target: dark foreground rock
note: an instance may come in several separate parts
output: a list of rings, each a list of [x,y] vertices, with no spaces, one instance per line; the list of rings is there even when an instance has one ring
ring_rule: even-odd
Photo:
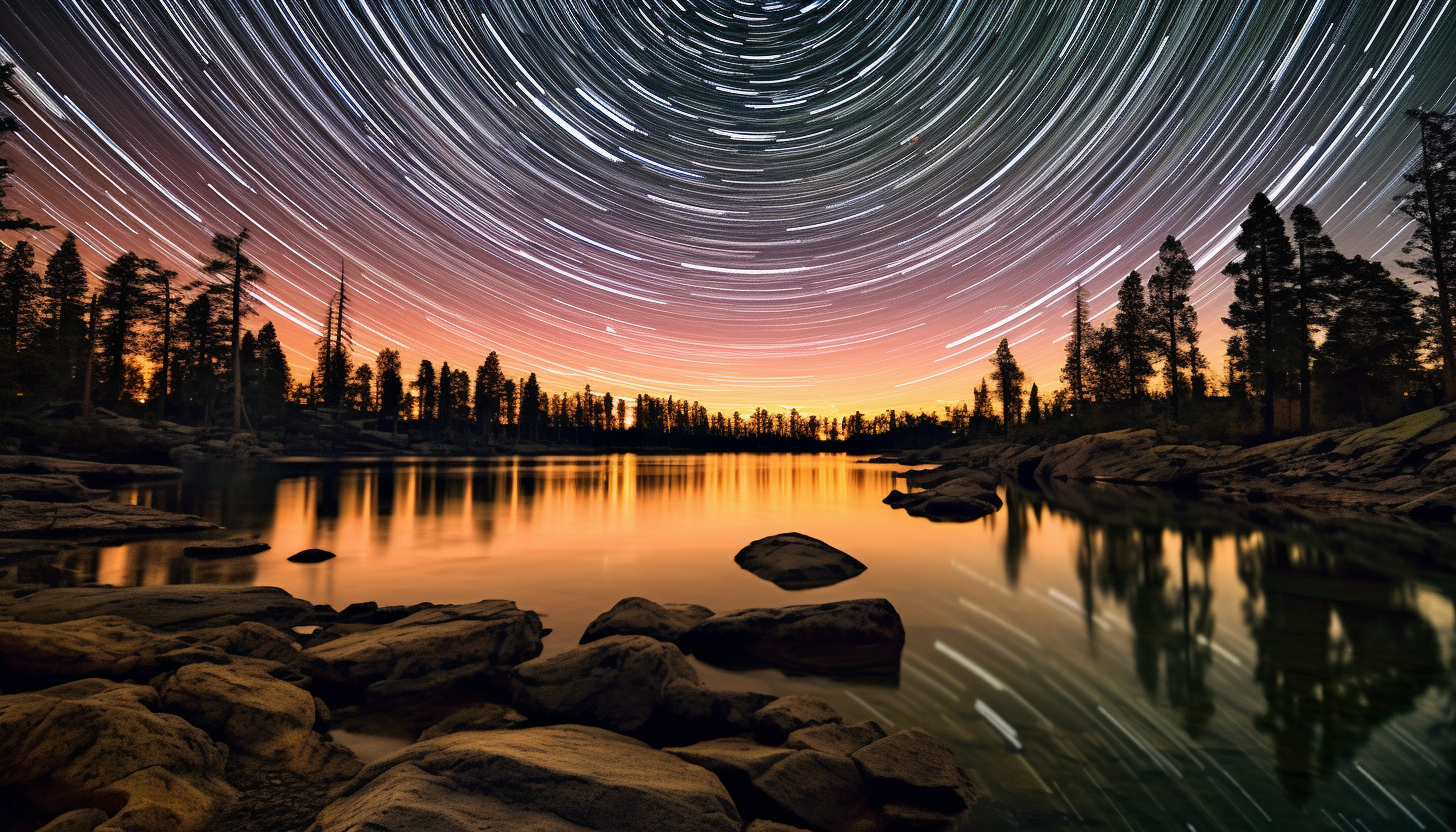
[[[882,502],[896,509],[902,509],[912,516],[921,517],[940,522],[968,522],[995,512],[1003,505],[996,491],[999,479],[996,475],[982,471],[965,470],[936,479],[923,490],[907,493],[894,489]]]
[[[214,585],[174,585],[170,586],[59,588],[47,589],[19,598],[0,598],[0,616],[8,616],[22,622],[47,624],[115,614],[163,632],[238,624],[248,621],[284,628],[308,623],[314,615],[313,605],[278,588],[257,586],[241,587]]]
[[[717,614],[696,626],[687,641],[696,657],[713,664],[734,669],[773,667],[798,672],[833,676],[896,676],[905,639],[904,626],[895,608],[886,599],[859,599],[821,604],[747,609]]]
[[[216,528],[214,524],[195,516],[176,514],[149,507],[94,500],[83,502],[44,502],[32,500],[13,499],[0,501],[0,533],[10,537],[62,537],[194,531]]]
[[[540,618],[534,611],[518,609],[512,601],[488,600],[472,604],[440,606],[417,612],[393,623],[343,636],[305,650],[303,662],[321,692],[348,700],[409,695],[433,689],[466,684],[503,689],[506,672],[519,663],[538,656],[542,650]]]
[[[868,567],[846,553],[815,538],[795,532],[774,535],[756,540],[738,552],[734,559],[742,568],[785,589],[795,590],[829,586],[859,575]]]
[[[222,776],[228,748],[176,715],[156,712],[161,704],[154,688],[92,679],[35,692],[0,697],[0,788],[19,789],[36,809],[56,816],[80,806],[98,807],[111,816],[105,828],[108,832],[153,832],[160,829],[195,832],[232,803],[237,794]]]
[[[703,686],[695,670],[676,646],[644,636],[611,636],[550,657],[523,663],[512,671],[513,705],[536,722],[586,724],[660,743],[679,743],[751,730],[751,715],[775,697],[762,694],[711,690]]]
[[[670,830],[677,832],[738,832],[743,819],[720,781],[712,773],[629,738],[600,729],[578,726],[557,726],[507,731],[462,733],[414,745],[364,769],[320,815],[311,832],[412,832],[426,828],[435,832],[473,832],[480,829],[528,829],[543,832]]]
[[[629,597],[620,601],[589,624],[578,643],[584,644],[614,635],[642,635],[664,642],[679,643],[694,626],[713,615],[713,610],[700,605],[671,603],[659,604],[641,597]]]
[[[286,558],[291,562],[300,563],[316,563],[321,562],[335,558],[335,554],[326,550],[315,548],[310,548],[298,552]]]

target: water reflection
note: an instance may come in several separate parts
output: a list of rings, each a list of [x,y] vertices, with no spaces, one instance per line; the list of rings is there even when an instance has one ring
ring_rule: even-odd
[[[895,468],[830,456],[722,456],[302,461],[253,467],[197,466],[182,481],[118,491],[117,499],[199,514],[273,543],[272,553],[226,561],[192,561],[182,556],[183,538],[72,552],[0,570],[0,585],[151,584],[205,582],[274,584],[318,603],[513,600],[546,616],[548,653],[568,648],[593,617],[628,595],[723,609],[888,597],[906,620],[907,640],[898,683],[868,684],[699,666],[710,685],[828,696],[846,715],[898,727],[920,725],[951,740],[990,796],[971,818],[979,828],[1244,828],[1333,826],[1340,829],[1456,826],[1452,794],[1456,728],[1454,580],[1420,564],[1456,563],[1450,532],[1371,521],[1309,517],[1280,506],[1226,507],[1129,489],[1060,485],[1038,491],[1007,485],[1004,510],[971,524],[936,524],[882,507]],[[736,567],[731,556],[753,538],[800,531],[842,548],[870,566],[861,577],[831,586],[789,593]],[[340,555],[323,564],[289,564],[286,555],[316,546]]]

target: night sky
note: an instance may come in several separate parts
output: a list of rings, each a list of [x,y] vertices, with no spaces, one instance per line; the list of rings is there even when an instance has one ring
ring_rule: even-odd
[[[1406,108],[1456,106],[1456,13],[1450,0],[1075,3],[845,0],[502,0],[445,6],[420,0],[368,3],[7,0],[0,12],[0,58],[17,63],[22,102],[12,105],[25,129],[5,147],[17,171],[9,200],[58,230],[31,235],[46,255],[71,229],[93,271],[129,248],[192,275],[212,231],[254,230],[253,255],[269,272],[253,327],[273,319],[304,378],[313,366],[312,333],[347,262],[357,361],[387,346],[402,351],[409,377],[422,357],[473,370],[494,349],[511,375],[537,371],[546,388],[684,395],[715,410],[787,405],[822,414],[941,406],[967,399],[1002,336],[1044,391],[1057,387],[1072,286],[1081,280],[1101,321],[1129,269],[1151,274],[1159,244],[1170,233],[1183,240],[1199,268],[1193,291],[1211,364],[1220,370],[1231,282],[1220,274],[1250,198],[1263,189],[1283,211],[1310,203],[1344,252],[1393,262],[1411,231],[1394,198],[1418,145]]]

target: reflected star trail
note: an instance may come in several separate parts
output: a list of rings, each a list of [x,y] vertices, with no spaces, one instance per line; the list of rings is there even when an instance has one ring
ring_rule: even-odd
[[[929,408],[967,399],[998,339],[1007,336],[1031,380],[1055,389],[1073,285],[1081,280],[1101,321],[1129,269],[1149,272],[1164,235],[1181,237],[1199,268],[1193,295],[1217,373],[1231,284],[1219,274],[1252,194],[1263,189],[1285,213],[1300,201],[1313,206],[1343,252],[1392,261],[1410,232],[1394,201],[1418,142],[1406,108],[1450,109],[1456,100],[1456,13],[1450,0],[1371,2],[961,2],[957,0],[660,0],[630,4],[582,0],[501,0],[441,7],[417,0],[384,3],[6,2],[0,15],[0,56],[19,65],[12,204],[59,228],[31,236],[44,255],[72,229],[93,272],[127,248],[191,274],[211,232],[253,228],[255,257],[268,269],[257,320],[277,324],[297,373],[312,369],[312,332],[347,261],[358,361],[387,346],[401,350],[410,371],[422,357],[472,369],[495,349],[509,374],[539,373],[546,387],[683,395],[720,410],[782,405],[830,415],[856,409]]]

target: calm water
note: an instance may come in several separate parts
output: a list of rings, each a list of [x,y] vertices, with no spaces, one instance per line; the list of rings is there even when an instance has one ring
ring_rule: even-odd
[[[544,615],[548,654],[571,647],[590,620],[626,595],[704,604],[716,610],[884,596],[906,620],[908,639],[898,684],[837,682],[768,671],[733,673],[699,665],[708,684],[719,687],[822,694],[851,719],[874,718],[887,727],[922,726],[952,743],[984,794],[966,829],[1445,829],[1456,826],[1455,580],[1411,566],[1402,549],[1452,556],[1443,537],[1375,525],[1264,525],[1226,509],[1082,486],[1047,495],[1009,487],[1006,509],[975,524],[935,524],[882,506],[896,468],[833,455],[727,455],[644,457],[624,456],[486,460],[300,461],[255,467],[197,466],[181,481],[125,489],[116,498],[199,514],[272,543],[272,552],[230,561],[197,562],[181,557],[181,538],[102,549],[0,570],[0,583],[131,584],[214,582],[275,585],[318,603],[513,600]],[[731,557],[750,540],[784,531],[802,531],[846,550],[870,567],[862,576],[832,587],[790,593],[738,569]],[[313,546],[339,553],[323,565],[291,565],[285,556]]]

